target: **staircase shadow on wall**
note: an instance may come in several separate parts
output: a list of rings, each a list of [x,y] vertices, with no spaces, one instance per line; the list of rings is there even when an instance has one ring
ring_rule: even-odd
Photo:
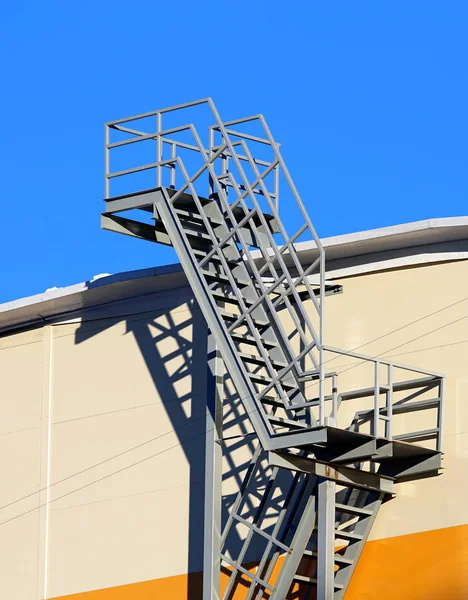
[[[167,453],[180,446],[189,465],[190,476],[188,517],[187,600],[202,600],[202,576],[204,516],[205,435],[206,429],[205,417],[208,374],[207,367],[207,326],[196,304],[183,298],[180,302],[169,309],[157,309],[126,317],[109,317],[99,329],[87,327],[85,322],[76,330],[75,343],[80,344],[125,320],[126,333],[133,335],[155,388],[155,398],[160,397],[170,421],[172,430],[177,435],[178,443],[167,442]],[[226,374],[225,379],[225,396],[223,409],[225,438],[235,437],[223,444],[224,469],[223,474],[223,491],[222,520],[224,524],[250,462],[254,449],[254,437],[250,435],[252,428],[240,400]],[[262,491],[267,482],[266,470],[252,491],[252,504],[246,508],[245,518],[254,516]],[[244,538],[234,530],[225,549],[233,558],[238,556]],[[262,539],[251,545],[245,561],[253,564],[261,554]],[[132,372],[112,374],[126,382],[126,389]],[[181,393],[183,378],[190,382],[189,388]],[[173,514],[167,518],[176,520],[185,516]],[[162,347],[170,350],[161,354]],[[158,511],[157,499],[153,510]]]

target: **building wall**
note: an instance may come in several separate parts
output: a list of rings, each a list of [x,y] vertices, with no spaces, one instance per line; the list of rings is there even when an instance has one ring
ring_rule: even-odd
[[[206,376],[206,326],[198,308],[194,308],[186,289],[176,294],[164,294],[85,313],[83,322],[64,323],[6,337],[0,341],[1,371],[2,456],[9,458],[1,462],[3,479],[8,485],[1,487],[0,518],[3,530],[0,539],[0,596],[22,600],[59,597],[67,594],[198,571],[202,568],[203,495]],[[129,315],[114,318],[112,314]]]
[[[4,337],[0,342],[0,432],[2,481],[7,482],[0,491],[0,596],[22,600],[67,597],[86,600],[170,598],[195,600],[200,597],[203,519],[204,420],[206,389],[206,328],[199,310],[193,305],[189,290],[178,289],[86,311],[81,322],[66,322]],[[468,507],[466,500],[468,473],[468,260],[342,278],[345,293],[326,299],[326,342],[330,345],[386,358],[447,374],[444,470],[442,476],[397,485],[397,497],[382,506],[345,600],[407,597],[415,600],[468,598]],[[225,497],[236,490],[251,449],[248,443],[237,451],[225,446]],[[351,390],[366,385],[367,371],[343,357],[333,360],[333,370],[339,373],[339,385]],[[227,433],[245,433],[250,428],[228,381]]]
[[[446,377],[446,394],[443,471],[440,476],[396,485],[396,498],[384,504],[379,512],[369,539],[346,596],[346,600],[409,598],[413,600],[457,599],[468,597],[468,429],[468,261],[457,261],[413,268],[396,270],[343,279],[344,293],[330,300],[327,306],[327,344],[348,349],[360,347],[358,351],[372,356],[381,355],[394,361],[443,373]],[[347,372],[357,378],[350,384],[359,386],[359,367]],[[336,361],[334,369],[347,368],[345,358]]]

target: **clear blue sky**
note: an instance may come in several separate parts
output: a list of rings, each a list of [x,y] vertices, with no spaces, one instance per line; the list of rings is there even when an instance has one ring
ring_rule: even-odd
[[[103,123],[109,120],[211,95],[225,119],[261,112],[266,116],[321,237],[434,217],[468,214],[468,72],[468,4],[467,0],[319,1],[242,0],[112,1],[18,0],[4,3],[0,20],[1,110],[0,163],[2,213],[0,302],[85,280],[100,272],[112,273],[171,262],[172,257],[155,246],[99,230],[99,214],[102,209]]]

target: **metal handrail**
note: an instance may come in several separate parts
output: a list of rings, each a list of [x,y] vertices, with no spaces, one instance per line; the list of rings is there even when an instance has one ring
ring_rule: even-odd
[[[439,387],[439,393],[437,397],[431,400],[437,406],[437,422],[432,431],[437,441],[437,448],[440,452],[442,448],[442,438],[444,403],[444,389],[445,380],[442,374],[432,371],[394,362],[378,357],[374,357],[325,345],[324,350],[332,353],[357,359],[374,365],[373,372],[373,385],[369,387],[340,393],[337,388],[337,382],[333,382],[334,391],[333,398],[337,395],[336,408],[334,404],[330,415],[335,419],[341,402],[346,400],[347,395],[355,399],[361,397],[373,397],[373,408],[356,413],[351,423],[355,423],[358,418],[361,423],[371,421],[373,435],[391,441],[395,439],[393,423],[393,415],[395,408],[400,409],[405,406],[405,402],[435,387]],[[412,385],[420,390],[394,403],[394,392],[403,384]],[[407,381],[395,381],[395,373],[396,369],[426,376],[421,379],[411,379]],[[384,366],[388,369],[385,383],[380,380],[380,366]],[[384,435],[379,435],[379,427],[380,421],[384,421],[385,427]],[[383,392],[386,397],[385,407],[380,407],[380,399]],[[417,403],[408,405],[411,411],[417,407]],[[406,435],[401,433],[401,437]]]

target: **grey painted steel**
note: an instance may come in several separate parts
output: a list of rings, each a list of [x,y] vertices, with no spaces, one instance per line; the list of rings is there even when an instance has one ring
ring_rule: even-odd
[[[161,215],[167,230],[180,259],[182,266],[200,307],[204,315],[215,318],[209,318],[208,324],[215,337],[227,369],[234,381],[236,388],[244,403],[246,410],[263,447],[268,449],[268,425],[262,420],[262,416],[258,409],[258,405],[255,401],[255,391],[243,372],[239,368],[238,362],[235,360],[236,350],[233,344],[226,335],[222,325],[222,321],[211,298],[205,292],[205,283],[191,256],[186,239],[182,234],[180,225],[171,212],[167,201],[161,192],[156,205]]]
[[[335,535],[335,505],[336,485],[335,481],[327,479],[320,478],[318,482],[318,529],[317,560],[317,597],[321,600],[333,600],[334,594],[334,557]]]
[[[109,122],[105,128],[105,211],[102,217],[102,227],[125,235],[173,246],[210,330],[209,389],[206,418],[204,600],[219,599],[220,560],[232,568],[224,599],[235,591],[239,574],[251,579],[246,600],[259,600],[269,591],[273,600],[285,600],[293,581],[317,588],[317,600],[342,599],[384,496],[392,494],[394,477],[399,481],[432,474],[440,469],[445,381],[440,374],[324,345],[325,257],[323,247],[262,114],[223,123],[212,100],[208,98]],[[222,403],[219,375],[221,359],[216,357],[216,345],[254,430],[255,449],[242,485],[229,511],[225,528],[220,535]],[[324,371],[327,354],[342,355],[374,367],[367,387],[356,390],[340,389],[338,373]],[[435,409],[438,415],[432,429],[394,433],[394,415]],[[183,112],[192,107],[207,108],[210,114],[206,144],[196,126],[188,122],[164,128],[164,114]],[[133,149],[138,142],[154,144],[154,153],[141,165],[123,164],[119,170],[111,170],[111,154],[116,149]],[[357,412],[350,423],[338,429],[341,402],[369,397],[372,408]],[[120,195],[114,194],[115,185],[155,171],[151,186]],[[245,568],[253,538],[259,534],[266,544],[255,573]],[[236,559],[229,555],[229,535],[237,523],[248,529]],[[311,236],[315,253],[309,266],[303,267],[296,246],[304,234]],[[294,203],[303,221],[292,235],[286,232],[281,215]],[[265,490],[257,490],[259,505],[241,513],[249,501],[249,488],[267,479]],[[300,344],[292,344],[279,313],[286,310]],[[314,577],[298,572],[302,560],[318,559]],[[356,461],[369,461],[380,464],[378,473],[362,471]],[[282,552],[286,557],[274,587],[270,580]],[[334,538],[348,544],[341,554],[334,554]],[[415,446],[414,442],[435,441],[436,450]],[[241,130],[246,123],[260,127],[259,135]],[[270,159],[256,153],[257,144],[270,152]],[[149,132],[141,119],[151,119],[156,128]],[[310,275],[318,273],[318,284],[311,284]],[[200,182],[206,184],[207,193],[200,193]],[[115,141],[110,134],[117,131],[120,137]],[[361,431],[370,424],[371,435]],[[277,514],[272,526],[270,510]],[[131,209],[131,218],[122,215]],[[188,153],[197,160],[186,159]]]
[[[381,505],[386,494],[380,493],[370,498],[371,502],[365,506],[369,510],[369,514],[362,514],[359,519],[354,528],[354,532],[362,538],[356,541],[348,546],[343,556],[349,560],[349,563],[339,570],[335,576],[335,586],[339,586],[337,590],[335,587],[335,595],[334,600],[342,600],[363,550]]]
[[[374,491],[383,492],[389,494],[393,494],[393,479],[387,476],[383,476],[378,474],[359,470],[341,465],[324,463],[308,458],[296,455],[273,451],[268,453],[269,464],[286,469],[302,472],[336,482],[340,485],[370,491]]]
[[[264,579],[269,581],[281,552],[279,548],[274,549],[273,539],[278,538],[281,529],[288,515],[289,505],[299,484],[299,475],[296,474],[292,483],[288,490],[288,494],[284,504],[279,513],[271,535],[272,539],[268,543],[258,566],[258,572],[262,575]],[[252,583],[244,600],[252,600],[255,593],[255,587]],[[255,600],[260,600],[263,594],[259,591],[255,596]]]
[[[288,346],[288,340],[276,313],[281,303],[288,311],[303,342],[309,332],[314,342],[305,345],[304,354],[296,355],[288,348],[288,359],[282,370],[277,371],[261,347],[262,341],[254,332],[258,350],[263,357],[271,381],[260,390],[255,383],[257,399],[261,401],[273,392],[288,408],[290,393],[282,391],[283,383],[289,380],[301,381],[300,360],[307,354],[318,368],[318,402],[303,402],[303,407],[309,410],[310,421],[325,425],[336,419],[340,403],[344,397],[334,392],[331,412],[327,415],[324,387],[326,378],[323,368],[323,351],[352,355],[323,345],[323,303],[324,291],[323,250],[279,152],[279,146],[273,139],[262,115],[235,120],[228,126],[222,122],[211,99],[203,100],[111,122],[106,126],[106,184],[107,212],[102,219],[104,227],[129,235],[162,243],[172,241],[166,233],[155,230],[152,235],[150,226],[123,219],[115,214],[129,199],[112,199],[108,183],[111,179],[120,178],[152,168],[157,170],[157,184],[162,183],[162,172],[164,168],[170,169],[170,184],[175,188],[176,169],[182,173],[183,181],[176,194],[190,192],[197,199],[193,185],[204,174],[208,176],[210,191],[218,194],[226,215],[231,219],[234,207],[247,211],[246,200],[252,203],[259,223],[255,223],[247,213],[243,219],[244,229],[236,224],[220,238],[199,262],[199,267],[216,259],[225,267],[226,263],[222,256],[222,244],[235,237],[240,241],[244,258],[259,287],[253,303],[246,304],[244,294],[236,295],[241,310],[235,322],[229,324],[228,331],[232,332],[242,323],[255,328],[254,320],[250,318],[256,310],[267,310],[284,346]],[[166,128],[161,123],[164,114],[203,104],[208,106],[217,122],[209,128],[210,135],[208,147],[204,146],[194,125],[189,124]],[[149,140],[156,142],[156,162],[114,172],[110,170],[109,152],[114,148]],[[320,298],[317,302],[293,245],[299,234],[309,231],[320,253],[316,263],[320,273]],[[284,175],[306,223],[292,236],[287,236],[279,216],[279,190],[276,185],[280,170]],[[386,360],[375,361],[373,425],[377,435],[380,422],[384,422],[384,437],[392,440],[392,397],[394,389],[392,384],[386,392],[386,407],[380,408],[378,403],[381,387],[377,380],[380,365],[388,364],[388,379],[393,379],[392,367]],[[318,333],[312,327],[307,311],[300,312],[306,327],[302,328],[295,311],[302,302],[297,293],[298,282],[304,285],[319,315]],[[256,200],[258,194],[262,195],[285,241],[279,249],[266,222],[263,210]],[[182,148],[189,149],[203,157],[204,165],[193,174],[189,174],[177,151]],[[249,230],[253,233],[264,259],[264,265],[258,269],[251,258],[246,235]],[[124,124],[150,115],[156,117],[157,127],[151,134]],[[251,141],[269,146],[275,154],[271,163],[253,155],[248,145]],[[232,129],[241,123],[259,121],[265,134],[256,136]],[[128,139],[111,142],[109,133],[113,128],[135,137]],[[272,285],[267,288],[261,283],[260,276],[268,266],[273,276]],[[287,253],[300,276],[292,278],[284,261],[283,253]],[[168,137],[181,132],[192,133],[195,144]],[[266,188],[265,179],[269,171],[275,174],[275,187],[273,191]],[[248,163],[255,177],[254,183],[249,181],[243,169],[243,163]],[[235,202],[231,204],[227,201],[227,183],[235,193]],[[165,144],[170,146],[170,158],[164,160],[161,148]],[[275,419],[274,430],[282,422],[286,427],[292,420],[288,419]],[[433,432],[441,448],[441,427],[436,427]],[[214,166],[219,159],[222,165],[221,173],[215,171]],[[269,299],[275,287],[279,293],[277,300]],[[237,177],[228,169],[231,162],[237,168]],[[354,357],[366,360],[374,359],[353,353]],[[270,435],[272,431],[267,419],[264,424]],[[221,135],[221,142],[215,143],[215,133]],[[263,173],[258,170],[259,165],[267,166]],[[233,279],[227,274],[226,281],[230,283]],[[444,411],[441,398],[440,415]],[[318,406],[318,416],[312,412]],[[394,364],[398,369],[407,367]],[[299,420],[296,412],[293,420]],[[335,375],[333,390],[337,383]],[[318,360],[313,352],[318,351]],[[296,398],[294,404],[300,405]]]
[[[286,598],[308,543],[316,521],[316,503],[314,495],[309,495],[305,509],[302,515],[301,521],[292,540],[290,552],[286,555],[283,566],[278,577],[274,590],[271,595],[271,600],[283,600]]]
[[[204,518],[204,546],[203,569],[203,600],[220,600],[220,591],[221,513],[222,483],[222,448],[221,444],[223,424],[222,402],[223,396],[223,366],[221,358],[217,354],[215,337],[209,332],[207,341],[208,369],[206,421],[205,456],[205,495]]]

